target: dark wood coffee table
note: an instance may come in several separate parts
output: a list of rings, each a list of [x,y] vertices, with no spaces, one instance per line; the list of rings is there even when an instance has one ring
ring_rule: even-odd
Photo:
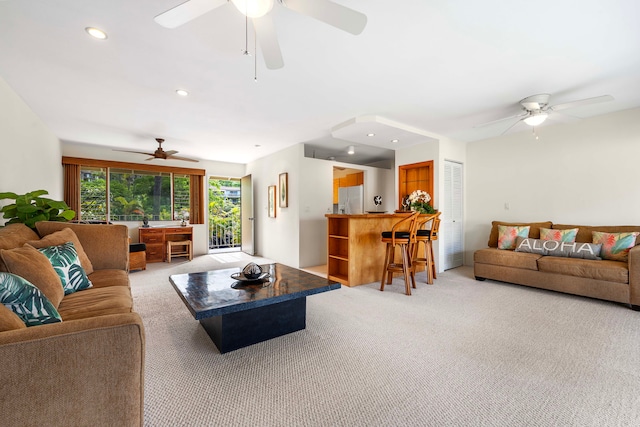
[[[174,275],[170,275],[170,281],[195,319],[199,321],[220,351],[224,353],[306,328],[306,296],[341,288],[341,284],[279,263],[262,265],[263,271],[269,273],[270,277],[262,282],[240,282],[231,278],[231,274],[242,271],[238,268],[226,269],[204,272]]]

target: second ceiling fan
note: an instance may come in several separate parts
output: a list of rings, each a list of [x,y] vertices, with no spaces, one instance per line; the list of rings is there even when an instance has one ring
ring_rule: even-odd
[[[159,24],[167,28],[175,28],[188,22],[206,13],[231,2],[237,7],[239,11],[252,20],[257,37],[267,68],[272,69],[282,68],[284,64],[272,17],[270,13],[276,1],[283,6],[302,14],[308,16],[355,35],[360,34],[365,28],[367,21],[366,15],[328,0],[189,0],[158,15],[153,19]]]

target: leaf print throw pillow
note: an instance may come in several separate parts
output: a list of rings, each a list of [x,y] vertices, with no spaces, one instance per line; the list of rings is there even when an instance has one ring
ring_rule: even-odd
[[[553,241],[568,242],[572,243],[575,242],[579,228],[567,229],[554,229],[540,228],[540,240],[547,241]]]
[[[48,258],[57,274],[61,279],[65,295],[67,295],[83,289],[91,288],[92,284],[80,263],[78,255],[72,242],[68,242],[64,244],[37,249],[41,252]]]
[[[636,245],[636,238],[640,233],[636,232],[608,233],[604,232],[592,231],[592,240],[594,244],[602,244],[601,255],[603,259],[626,262],[628,261],[628,251]]]
[[[517,237],[527,238],[529,234],[530,226],[510,226],[498,225],[498,249],[514,250],[516,247],[516,241]]]
[[[0,302],[22,319],[27,326],[31,326],[61,322],[62,320],[58,312],[51,302],[46,298],[39,289],[23,278],[14,274],[4,272],[0,272]]]

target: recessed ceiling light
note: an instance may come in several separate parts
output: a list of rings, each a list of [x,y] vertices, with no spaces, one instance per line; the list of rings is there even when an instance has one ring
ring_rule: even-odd
[[[257,148],[261,147],[261,145],[260,144],[256,144],[256,145],[253,146]]]
[[[392,138],[391,143],[397,143],[400,141],[397,139],[393,139]]]
[[[85,30],[88,34],[97,39],[103,40],[107,39],[107,34],[103,31],[99,29],[92,27],[86,27]]]
[[[189,94],[186,90],[180,89],[179,89],[175,91],[177,95],[185,97],[189,95]]]
[[[348,148],[347,153],[351,155],[353,155],[355,152],[354,146],[352,145],[348,146]]]
[[[375,136],[375,133],[368,133],[367,135],[368,137],[372,137]]]

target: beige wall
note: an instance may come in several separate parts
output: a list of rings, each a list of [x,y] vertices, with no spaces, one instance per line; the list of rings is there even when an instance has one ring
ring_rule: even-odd
[[[466,264],[472,264],[472,251],[486,246],[492,220],[517,221],[551,221],[555,223],[594,225],[640,225],[640,180],[638,176],[638,160],[640,156],[640,109],[632,109],[580,121],[575,123],[542,127],[538,131],[539,139],[535,140],[530,130],[515,134],[469,143],[467,148],[466,247]],[[509,210],[505,209],[505,203],[509,203]]]
[[[0,79],[0,149],[2,149],[2,165],[0,169],[0,192],[14,192],[19,194],[41,189],[47,190],[51,198],[59,200],[63,198],[61,155],[61,145],[58,139],[42,122],[1,77]],[[9,201],[0,201],[0,206],[5,204]],[[0,223],[5,223],[1,218]]]

